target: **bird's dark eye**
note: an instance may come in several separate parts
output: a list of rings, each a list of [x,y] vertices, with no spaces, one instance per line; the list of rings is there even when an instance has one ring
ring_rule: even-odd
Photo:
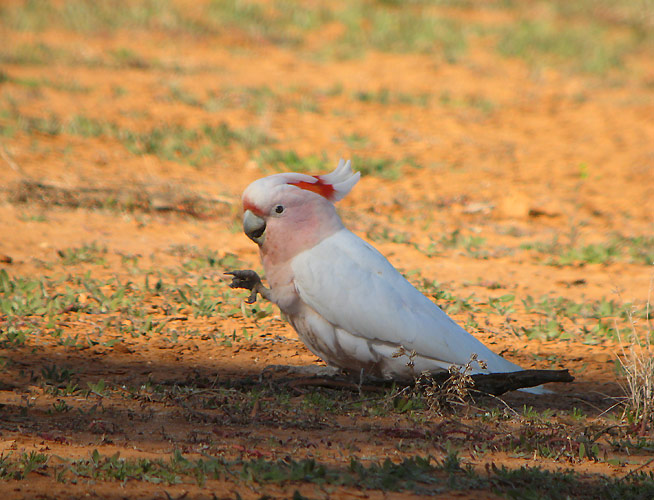
[[[274,210],[277,214],[281,214],[284,210],[284,206],[282,205],[279,205],[275,206]]]

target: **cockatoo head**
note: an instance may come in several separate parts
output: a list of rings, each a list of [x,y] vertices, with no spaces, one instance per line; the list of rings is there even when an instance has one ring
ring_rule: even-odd
[[[281,173],[259,179],[249,185],[243,193],[244,218],[243,223],[245,234],[260,246],[262,253],[276,253],[278,257],[293,255],[318,243],[324,238],[343,227],[342,223],[335,210],[333,203],[343,198],[359,180],[360,173],[352,173],[350,161],[341,161],[332,173],[321,175],[310,175],[299,173]]]

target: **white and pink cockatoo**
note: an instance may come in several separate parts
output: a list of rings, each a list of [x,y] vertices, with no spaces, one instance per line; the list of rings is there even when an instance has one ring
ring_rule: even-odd
[[[447,371],[452,365],[463,367],[476,355],[479,362],[472,363],[472,373],[514,372],[522,369],[493,352],[461,327],[403,277],[380,252],[346,228],[335,210],[334,203],[346,196],[360,178],[360,174],[352,172],[350,162],[341,161],[332,173],[316,176],[299,173],[281,173],[262,178],[250,184],[243,193],[244,233],[258,245],[269,288],[264,287],[255,271],[233,271],[232,288],[246,288],[252,291],[247,303],[255,302],[257,293],[279,306],[308,349],[331,366],[347,371],[408,382],[423,372]]]

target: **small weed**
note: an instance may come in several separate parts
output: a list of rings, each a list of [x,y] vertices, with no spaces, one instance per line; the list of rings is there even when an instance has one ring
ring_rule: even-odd
[[[106,386],[104,379],[100,379],[96,382],[87,382],[88,388],[89,388],[89,392],[99,396],[104,397],[107,391]]]
[[[494,310],[500,315],[505,316],[511,313],[516,312],[512,304],[515,299],[515,295],[510,294],[506,294],[497,298],[489,298],[489,307]]]
[[[48,384],[58,387],[65,387],[71,380],[74,374],[74,372],[68,368],[65,367],[61,368],[54,364],[49,366],[42,368],[41,373],[43,380]]]
[[[522,327],[524,334],[531,339],[552,340],[561,338],[565,338],[564,333],[564,327],[556,320],[553,319],[545,322],[540,321],[536,324],[530,327]]]
[[[446,250],[457,248],[461,248],[465,250],[468,255],[474,258],[488,258],[488,252],[482,249],[486,242],[485,238],[473,235],[463,235],[459,229],[455,229],[450,233],[442,236],[438,241],[433,242],[425,249],[424,253],[429,256],[434,256],[442,254]]]
[[[443,310],[449,314],[456,314],[465,311],[473,313],[480,311],[474,298],[474,293],[466,298],[458,297],[443,289],[441,285],[437,281],[433,280],[423,279],[419,286],[426,294],[432,297]]]
[[[65,413],[69,412],[71,408],[64,400],[60,399],[59,399],[54,403],[53,404],[53,410],[57,413]]]
[[[80,247],[71,248],[59,250],[57,252],[64,265],[74,265],[82,263],[107,264],[104,256],[107,252],[106,247],[102,247],[95,243],[85,244]]]
[[[429,374],[421,374],[416,381],[416,388],[424,400],[430,412],[439,415],[445,412],[450,412],[455,405],[467,407],[469,395],[469,389],[473,387],[474,383],[471,377],[475,366],[486,368],[485,362],[478,359],[477,355],[473,354],[465,365],[461,366],[452,365],[449,370],[449,378],[443,383],[435,383]],[[394,357],[398,354],[394,352]]]

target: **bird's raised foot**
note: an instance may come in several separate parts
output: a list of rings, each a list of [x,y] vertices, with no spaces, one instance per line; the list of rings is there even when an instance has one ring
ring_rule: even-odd
[[[245,300],[246,303],[251,304],[256,302],[257,298],[257,292],[264,296],[267,289],[264,287],[258,274],[252,270],[236,270],[228,272],[224,274],[233,276],[231,284],[229,284],[230,288],[243,288],[251,291],[251,293]]]

